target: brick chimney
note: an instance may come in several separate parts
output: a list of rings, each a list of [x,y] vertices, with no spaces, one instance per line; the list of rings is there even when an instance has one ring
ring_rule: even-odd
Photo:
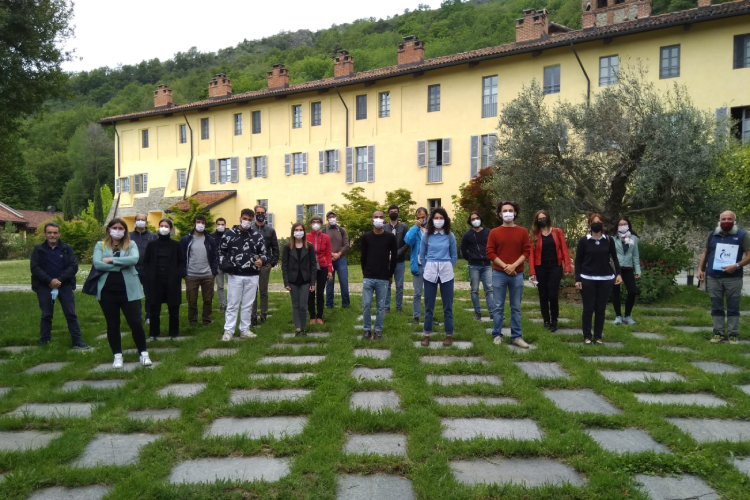
[[[637,19],[641,19],[650,17],[652,8],[652,4],[651,0],[639,0],[637,3]]]
[[[154,108],[159,108],[172,107],[173,103],[172,90],[167,87],[166,85],[162,84],[157,87],[157,90],[154,91]]]
[[[712,6],[710,5],[712,4],[711,0],[698,0],[697,3],[697,7],[700,8]]]
[[[208,83],[209,99],[217,98],[221,98],[232,95],[232,89],[231,80],[228,79],[225,74],[218,74]]]
[[[398,46],[398,67],[420,64],[424,61],[424,42],[420,41],[416,35],[411,35],[403,37],[404,42]]]
[[[351,77],[354,73],[354,58],[345,50],[340,50],[338,56],[334,60],[334,77],[335,79]]]
[[[276,64],[272,66],[272,71],[267,72],[267,84],[269,90],[285,88],[289,86],[289,73],[283,64]]]
[[[620,1],[612,0],[582,0],[582,25],[583,29],[611,25],[634,20],[647,18],[651,16],[652,0],[624,0]]]
[[[516,19],[516,43],[537,40],[548,36],[549,23],[548,12],[545,8],[538,11],[534,9],[527,9],[523,11],[523,18]]]
[[[582,29],[591,28],[596,25],[596,15],[593,10],[593,7],[590,0],[582,0]]]

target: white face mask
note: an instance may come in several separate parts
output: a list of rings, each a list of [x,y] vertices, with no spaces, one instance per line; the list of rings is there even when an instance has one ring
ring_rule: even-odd
[[[217,232],[224,232],[225,230],[225,225],[217,225],[216,228]]]
[[[481,220],[479,219],[474,219],[471,223],[473,227],[477,228],[481,226]]]
[[[313,223],[312,226],[311,226],[314,231],[319,231],[321,229],[321,225],[318,223]]]
[[[628,232],[629,230],[629,226],[625,225],[621,225],[623,226],[618,226],[618,229],[619,233],[624,234]]]
[[[241,220],[240,225],[242,228],[247,230],[248,229],[251,227],[251,221],[243,220]]]
[[[122,230],[110,229],[110,234],[111,238],[115,240],[119,240],[123,238],[126,231]]]
[[[169,235],[171,231],[169,227],[160,227],[159,230],[159,234],[164,236]]]
[[[136,228],[140,228],[141,229],[146,227],[146,221],[138,220],[139,221],[135,221],[135,224]]]
[[[305,235],[306,234],[302,231],[295,231],[293,234],[296,239],[302,239]]]
[[[330,218],[329,217],[328,222],[330,226],[335,226],[337,222],[337,219],[335,218]]]
[[[200,233],[202,233],[205,229],[205,225],[200,223],[196,223],[195,226],[195,230]]]
[[[376,228],[382,228],[384,224],[384,219],[382,218],[373,218],[373,226]]]
[[[515,215],[514,212],[503,212],[502,214],[502,218],[504,222],[511,222],[515,219]]]
[[[433,222],[435,228],[439,229],[443,228],[445,221],[444,219],[434,219]]]

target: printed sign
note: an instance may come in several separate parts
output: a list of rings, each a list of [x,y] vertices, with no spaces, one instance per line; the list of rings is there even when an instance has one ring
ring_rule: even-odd
[[[728,244],[720,243],[716,245],[715,254],[713,265],[713,270],[722,271],[724,267],[736,264],[737,262],[737,257],[739,249],[739,245],[735,244]]]

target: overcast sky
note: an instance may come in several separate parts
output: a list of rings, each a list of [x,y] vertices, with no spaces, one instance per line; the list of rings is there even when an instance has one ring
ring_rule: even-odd
[[[317,30],[367,17],[384,18],[402,13],[406,7],[413,11],[421,3],[438,6],[439,0],[379,0],[375,2],[344,0],[303,1],[299,0],[270,1],[210,0],[192,0],[185,2],[149,0],[131,0],[121,3],[99,0],[75,0],[74,14],[75,38],[68,41],[67,48],[76,50],[74,60],[63,65],[66,71],[89,70],[104,66],[115,67],[119,64],[134,64],[147,59],[158,58],[163,61],[194,46],[200,51],[206,52],[236,45],[244,39],[255,40],[283,31],[295,31],[301,29]]]

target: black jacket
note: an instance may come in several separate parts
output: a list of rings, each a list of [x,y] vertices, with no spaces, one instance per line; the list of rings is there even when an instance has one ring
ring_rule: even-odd
[[[251,227],[248,231],[242,231],[239,225],[235,225],[231,230],[225,232],[225,236],[222,238],[219,251],[219,263],[221,270],[227,274],[246,276],[260,275],[260,268],[256,266],[254,261],[256,256],[260,258],[263,264],[268,262],[268,258],[263,236]]]
[[[46,241],[35,246],[30,257],[30,263],[32,290],[36,292],[39,287],[48,287],[52,279],[46,273],[47,256],[44,247],[47,243]],[[58,280],[63,284],[68,283],[74,290],[76,287],[76,274],[78,271],[78,262],[72,247],[58,240],[58,246],[60,246],[63,258],[63,272]]]
[[[224,232],[221,232],[215,231],[209,235],[214,238],[218,249],[218,247],[221,242],[221,240],[226,233],[226,228]]]
[[[275,267],[278,263],[279,259],[279,248],[277,236],[275,230],[266,222],[262,227],[258,226],[254,220],[251,225],[251,228],[261,233],[264,238],[264,242],[267,254],[269,259],[268,263],[271,267]]]
[[[599,276],[621,275],[621,270],[616,251],[615,243],[612,237],[604,236],[598,241],[594,239],[588,234],[580,239],[577,246],[575,262],[575,281],[579,283],[582,279],[582,275]]]
[[[384,227],[385,231],[396,236],[397,252],[398,257],[397,262],[404,262],[410,247],[404,241],[406,233],[408,232],[408,226],[399,221],[395,227],[395,233],[393,232],[394,226],[390,225],[390,221],[386,221],[383,227]]]
[[[179,242],[175,241],[168,237],[163,240],[159,236],[158,239],[150,241],[146,247],[143,262],[143,271],[146,275],[146,291],[145,295],[150,304],[161,304],[162,292],[166,287],[167,299],[167,305],[180,305],[182,301],[182,292],[181,287],[185,264],[185,255]],[[166,283],[160,281],[157,274],[158,258],[158,248],[160,244],[167,244],[170,248],[170,262]]]
[[[139,254],[139,259],[136,269],[139,273],[144,269],[144,261],[147,245],[158,238],[157,234],[153,233],[146,229],[142,234],[135,230],[129,233],[131,241],[135,243],[138,248]]]
[[[315,250],[311,244],[306,247],[302,246],[301,259],[298,259],[296,250],[291,249],[289,243],[283,246],[282,266],[281,264],[284,284],[285,287],[290,286],[290,280],[295,280],[300,270],[304,283],[313,283],[313,278],[316,274],[318,263]]]
[[[471,228],[462,235],[460,250],[462,257],[467,260],[469,265],[476,266],[490,266],[492,262],[487,258],[486,251],[487,243],[490,231],[489,228],[484,227],[479,231],[475,231]]]
[[[219,261],[218,256],[218,245],[214,238],[208,233],[204,238],[204,245],[206,249],[207,256],[211,270],[212,275],[216,276],[218,272]],[[180,244],[184,254],[184,260],[183,277],[187,277],[187,272],[189,260],[189,251],[192,244],[193,236],[193,231],[192,231],[180,239]]]

